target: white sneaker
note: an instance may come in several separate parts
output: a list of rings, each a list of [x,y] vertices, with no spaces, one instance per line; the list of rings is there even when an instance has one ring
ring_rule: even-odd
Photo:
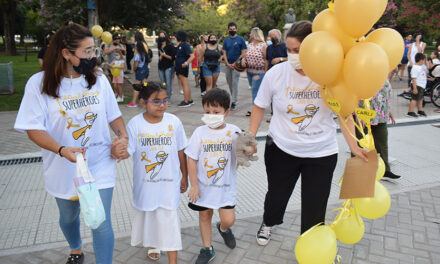
[[[185,91],[181,90],[178,92],[183,95],[185,93],[183,92]]]
[[[269,243],[271,234],[272,227],[269,227],[262,223],[256,235],[256,240],[258,245],[263,246],[267,245]]]
[[[117,97],[116,100],[118,102],[123,102],[123,99],[119,97]]]

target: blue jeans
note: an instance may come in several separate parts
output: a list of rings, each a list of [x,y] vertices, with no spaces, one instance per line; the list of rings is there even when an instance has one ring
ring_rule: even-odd
[[[252,96],[252,105],[258,93],[258,91],[264,76],[264,73],[260,74],[255,74],[247,73],[248,81],[251,86]],[[256,76],[258,76],[257,80],[255,80]]]
[[[161,82],[166,84],[168,91],[168,97],[171,101],[172,91],[172,75],[174,67],[170,67],[170,68],[163,70],[159,70],[159,77],[161,81]]]
[[[92,229],[94,253],[95,253],[95,260],[97,264],[112,264],[114,241],[114,235],[111,222],[111,216],[110,214],[113,188],[108,188],[99,190],[100,195],[103,203],[106,215],[106,220],[96,229]],[[79,201],[74,201],[57,198],[55,198],[59,209],[60,217],[59,221],[61,229],[71,249],[76,250],[82,246],[82,242],[80,234],[80,206]]]

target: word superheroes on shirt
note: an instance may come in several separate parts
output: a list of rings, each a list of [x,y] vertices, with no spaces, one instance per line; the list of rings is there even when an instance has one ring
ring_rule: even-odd
[[[137,136],[141,146],[156,146],[171,145],[172,143],[172,139],[174,135],[174,133],[166,133],[162,132],[162,133],[151,134],[147,133],[142,133]]]
[[[207,140],[203,140],[201,141],[202,147],[204,152],[219,152],[232,151],[233,144],[231,139],[218,139],[217,141]]]
[[[321,98],[320,90],[316,87],[315,87],[310,86],[305,89],[301,89],[297,88],[289,87],[286,88],[286,97],[288,97],[288,99],[302,100],[319,99]]]
[[[63,97],[56,99],[60,101],[61,101],[61,105],[62,105],[65,111],[81,108],[86,107],[91,105],[95,105],[100,104],[100,101],[98,96],[100,92],[98,91],[86,91],[82,93],[80,93],[76,96],[71,95],[61,96]]]

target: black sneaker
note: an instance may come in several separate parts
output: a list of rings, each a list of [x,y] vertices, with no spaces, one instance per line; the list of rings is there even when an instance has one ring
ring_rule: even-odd
[[[227,246],[232,249],[236,247],[236,240],[232,232],[231,228],[229,228],[224,232],[221,231],[220,227],[220,223],[217,223],[217,228],[220,234],[223,238],[226,245]]]
[[[196,264],[206,264],[212,261],[215,257],[215,254],[214,249],[211,245],[211,248],[202,248],[200,251],[200,253],[195,263]]]
[[[261,246],[264,246],[268,244],[270,240],[271,233],[272,227],[269,227],[264,224],[264,222],[263,222],[260,227],[257,233],[256,238],[257,244]]]
[[[191,101],[185,102],[186,101],[182,101],[176,106],[181,107],[190,107],[192,105]]]
[[[418,118],[416,117],[418,117],[416,113],[414,112],[408,112],[406,115],[410,117]]]
[[[237,110],[236,109],[236,103],[232,103],[231,106],[231,111]]]
[[[82,264],[84,261],[84,254],[82,253],[80,254],[70,254],[70,256],[69,256],[67,261],[66,264]]]
[[[189,100],[188,102],[191,106],[192,104],[193,106],[194,102],[193,100]]]
[[[418,111],[417,115],[418,114],[420,116],[422,116],[427,117],[426,113],[423,111]]]
[[[386,171],[383,177],[393,179],[399,179],[401,176],[395,174],[389,171]]]

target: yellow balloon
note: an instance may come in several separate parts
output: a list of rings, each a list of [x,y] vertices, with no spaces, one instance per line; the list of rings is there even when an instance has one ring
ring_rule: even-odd
[[[388,2],[385,0],[338,0],[334,2],[334,9],[336,18],[339,24],[344,31],[350,36],[354,38],[359,38],[366,34],[379,19],[383,13],[385,9],[383,8],[384,2]]]
[[[333,231],[331,227],[324,225],[316,226],[310,229],[303,234],[299,237],[295,246],[295,255],[299,264],[332,264],[336,256],[337,252],[337,244],[335,232]]]
[[[364,235],[365,229],[364,222],[360,216],[352,206],[349,210],[342,210],[337,216],[331,226],[335,232],[337,239],[341,242],[345,244],[354,244],[360,241]]]
[[[91,30],[93,36],[97,38],[98,38],[102,35],[103,31],[102,27],[98,25],[94,25]]]
[[[370,198],[357,198],[353,199],[353,204],[359,214],[363,217],[369,219],[375,219],[379,218],[383,216],[387,213],[390,208],[391,204],[391,199],[390,195],[388,191],[380,182],[376,181],[375,184],[375,188],[374,197]]]
[[[329,9],[325,9],[317,15],[313,21],[312,28],[313,32],[320,31],[325,31],[329,32],[333,35],[339,40],[342,45],[345,55],[349,50],[349,49],[356,45],[356,40],[345,33],[339,25],[333,12]]]
[[[382,28],[376,30],[372,32],[366,37],[366,41],[375,43],[382,47],[386,53],[388,57],[389,63],[389,71],[392,71],[400,62],[403,56],[404,50],[404,42],[402,36],[396,30],[389,28]]]
[[[111,44],[112,40],[112,34],[110,32],[106,31],[102,33],[101,37],[102,41],[106,43],[107,44]]]
[[[121,69],[114,68],[113,67],[110,71],[113,77],[114,76],[119,76],[121,73]]]
[[[302,68],[306,75],[318,84],[325,85],[334,82],[342,68],[344,52],[340,42],[331,33],[324,31],[319,31],[317,32],[313,32],[304,39],[300,47],[299,57]]]
[[[358,106],[359,102],[358,98],[347,86],[342,78],[340,78],[333,84],[327,86],[328,92],[323,89],[321,91],[321,96],[322,98],[329,108],[332,108],[328,104],[327,98],[333,98],[339,101],[340,106],[339,114],[343,117],[349,116],[353,113],[355,108]]]
[[[385,164],[382,158],[380,156],[379,158],[378,169],[376,179],[376,181],[378,181],[383,178],[383,177],[385,173],[386,167],[385,169]]]
[[[384,50],[378,45],[374,43],[366,42],[365,43],[361,43],[352,48],[346,55],[343,68],[344,79],[349,88],[361,99],[368,99],[377,93],[381,88],[387,79],[389,68],[388,58]]]

